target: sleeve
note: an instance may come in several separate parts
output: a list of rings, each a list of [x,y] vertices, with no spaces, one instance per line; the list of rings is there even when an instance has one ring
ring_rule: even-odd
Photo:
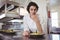
[[[23,18],[23,19],[24,31],[29,31],[29,29],[26,19],[26,17]]]

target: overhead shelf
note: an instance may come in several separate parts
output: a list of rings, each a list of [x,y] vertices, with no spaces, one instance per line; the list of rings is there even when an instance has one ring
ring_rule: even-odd
[[[3,12],[1,11],[5,10],[5,4],[0,8],[0,12]],[[8,7],[12,4],[7,4],[7,8]]]
[[[5,9],[9,11],[11,11],[17,8],[20,6],[19,3],[13,2],[13,1],[5,1],[0,4],[1,6],[0,6],[0,12],[4,11]],[[6,8],[7,8],[7,9]]]
[[[7,22],[11,20],[17,19],[22,20],[23,18],[23,16],[18,17],[20,18],[15,18],[9,17],[5,17],[1,19],[0,18],[0,22]]]
[[[7,13],[11,11],[12,13],[13,11],[13,10],[20,7],[20,4],[16,2],[10,1],[6,0],[8,1],[4,1],[0,3],[0,14],[3,13],[1,14],[6,13],[6,15],[6,16],[0,19],[0,22],[7,22],[14,19],[20,19],[18,20],[23,19],[23,16],[17,15],[19,14],[11,13],[11,16],[10,13]],[[7,11],[8,12],[6,12],[6,11]]]

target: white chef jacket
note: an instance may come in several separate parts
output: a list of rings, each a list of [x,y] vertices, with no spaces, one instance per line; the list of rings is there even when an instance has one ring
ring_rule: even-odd
[[[29,31],[30,33],[30,31],[34,32],[38,32],[38,30],[36,26],[36,23],[31,19],[29,14],[28,14],[24,16],[23,21],[24,27],[24,31]],[[39,15],[37,13],[38,16],[41,23],[40,24],[44,25],[44,20],[41,20],[42,17],[39,17]],[[43,27],[42,28],[43,30]]]

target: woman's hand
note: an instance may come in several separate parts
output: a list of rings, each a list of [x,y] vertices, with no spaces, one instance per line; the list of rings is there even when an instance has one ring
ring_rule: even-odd
[[[24,37],[29,37],[30,35],[31,34],[27,31],[24,31],[23,34]]]

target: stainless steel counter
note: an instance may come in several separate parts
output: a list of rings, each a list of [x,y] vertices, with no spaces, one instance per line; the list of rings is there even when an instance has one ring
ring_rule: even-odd
[[[60,34],[49,34],[45,36],[44,37],[44,38],[39,37],[41,38],[34,38],[24,37],[20,35],[19,36],[15,35],[16,36],[10,35],[6,35],[0,34],[0,40],[60,40]]]
[[[32,38],[26,37],[21,36],[19,37],[15,35],[15,36],[10,35],[6,35],[0,34],[0,39],[3,40],[48,40],[45,38],[38,38],[40,39],[36,38]]]

